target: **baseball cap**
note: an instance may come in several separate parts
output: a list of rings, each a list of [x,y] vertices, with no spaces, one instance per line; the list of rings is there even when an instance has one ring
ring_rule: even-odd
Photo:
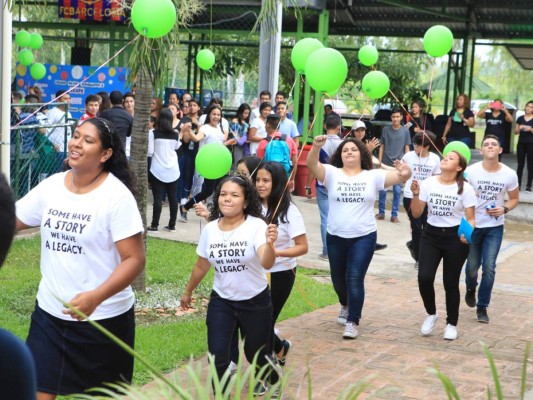
[[[361,128],[365,128],[366,130],[366,126],[365,123],[361,120],[356,120],[352,125],[351,130],[355,130]]]

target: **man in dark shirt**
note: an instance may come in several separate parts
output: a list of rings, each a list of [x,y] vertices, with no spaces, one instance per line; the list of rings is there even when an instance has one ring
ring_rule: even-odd
[[[133,122],[133,118],[130,113],[127,112],[122,105],[123,101],[123,94],[119,91],[112,91],[109,97],[111,105],[111,108],[102,112],[99,117],[109,120],[114,123],[122,143],[124,150],[126,147],[126,138],[131,136]]]

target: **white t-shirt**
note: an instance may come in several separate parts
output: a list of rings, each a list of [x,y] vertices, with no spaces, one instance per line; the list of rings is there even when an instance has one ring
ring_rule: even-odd
[[[160,131],[151,129],[149,132],[148,149],[148,157],[152,157],[150,171],[159,181],[167,183],[176,181],[180,177],[180,172],[176,150],[180,148],[181,142],[179,138],[179,133],[175,131],[171,133],[161,132]]]
[[[464,213],[465,208],[471,207],[476,205],[476,199],[474,191],[472,187],[468,182],[464,182],[463,190],[462,194],[458,194],[458,187],[457,183],[450,185],[443,185],[438,180],[438,176],[432,176],[423,181],[420,186],[420,190],[419,199],[427,204],[428,210],[428,224],[437,227],[450,227],[459,226]]]
[[[258,137],[262,138],[262,139],[267,137],[267,134],[265,126],[265,122],[260,118],[255,118],[252,123],[251,121],[250,129],[255,128],[256,128],[256,131],[255,136]],[[250,154],[254,156],[257,152],[258,147],[260,142],[250,142]]]
[[[233,231],[221,231],[218,225],[219,220],[209,222],[202,232],[197,247],[197,254],[208,260],[215,270],[213,288],[222,298],[237,301],[250,299],[262,292],[268,285],[266,276],[257,254],[258,248],[267,242],[265,234],[267,226],[263,220],[248,215],[245,222]]]
[[[65,127],[58,127],[52,128],[48,138],[61,152],[67,152],[67,144],[71,137],[72,131],[70,127],[67,127],[67,142],[65,142]],[[68,119],[72,119],[72,116],[70,112],[66,113],[57,107],[53,107],[46,115],[50,124],[62,124],[66,123],[65,114]]]
[[[327,164],[323,164],[326,173],[324,182],[319,182],[326,187],[328,194],[329,213],[327,224],[327,233],[345,238],[361,237],[377,230],[374,212],[374,203],[376,199],[377,192],[384,189],[386,170],[365,170],[354,176],[348,176],[341,169]]]
[[[414,198],[410,188],[413,180],[416,179],[420,185],[422,181],[431,176],[440,174],[440,158],[434,153],[430,152],[428,157],[421,157],[414,152],[416,151],[410,151],[403,156],[402,161],[409,165],[413,171],[412,175],[404,186],[404,198]]]
[[[222,131],[219,126],[213,127],[207,124],[201,126],[199,130],[205,134],[205,136],[200,142],[200,148],[207,144],[214,143],[218,143],[223,144],[225,137]]]
[[[226,118],[222,117],[218,125],[219,127],[219,129],[221,125],[223,127],[221,128],[225,131],[229,132],[229,124]],[[198,119],[198,125],[204,125],[205,123],[206,117],[207,115],[206,114],[202,114]]]
[[[69,301],[77,294],[95,289],[109,278],[121,261],[120,256],[114,243],[137,234],[143,231],[143,224],[134,197],[122,182],[110,173],[100,186],[86,194],[76,194],[69,191],[64,184],[66,172],[53,175],[42,182],[16,204],[17,217],[27,226],[41,226],[41,279],[37,296],[39,307],[53,316],[65,320],[73,320],[70,316],[63,314],[64,306],[55,296],[65,301]],[[96,308],[91,318],[97,320],[114,317],[128,311],[134,303],[134,293],[130,286],[106,300]]]
[[[491,217],[487,212],[486,207],[493,204],[497,207],[503,206],[505,193],[514,190],[518,187],[518,180],[516,172],[504,164],[500,163],[501,169],[496,172],[489,172],[484,169],[481,161],[468,167],[465,172],[466,178],[473,187],[477,198],[476,215],[476,227],[481,228],[498,226],[504,224],[504,215],[497,218]]]
[[[302,214],[296,205],[291,202],[288,209],[286,217],[286,222],[278,221],[278,238],[274,245],[277,250],[282,250],[294,246],[294,238],[307,233],[306,230]],[[286,271],[295,268],[297,264],[296,257],[287,258],[289,257],[277,257],[274,265],[268,272],[274,273],[275,272]],[[266,215],[267,210],[263,206],[263,215]]]

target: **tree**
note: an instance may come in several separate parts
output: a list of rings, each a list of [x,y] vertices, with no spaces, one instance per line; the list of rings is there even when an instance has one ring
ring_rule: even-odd
[[[131,154],[130,163],[137,178],[136,191],[136,201],[143,220],[143,224],[146,228],[147,197],[148,187],[147,170],[148,128],[150,113],[150,105],[153,94],[153,88],[160,88],[168,79],[171,61],[169,55],[179,44],[179,28],[187,25],[195,15],[201,11],[203,7],[199,0],[188,0],[187,2],[172,0],[176,6],[177,14],[177,20],[172,31],[167,35],[158,39],[148,39],[140,36],[135,42],[129,57],[130,77],[130,83],[136,87],[135,117],[132,132]],[[136,290],[145,290],[146,284],[144,272],[136,280],[133,285]],[[122,0],[123,7],[129,7],[127,0]]]

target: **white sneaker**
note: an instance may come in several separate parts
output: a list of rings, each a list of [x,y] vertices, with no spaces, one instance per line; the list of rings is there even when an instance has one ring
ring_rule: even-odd
[[[458,335],[456,326],[449,324],[447,324],[445,329],[443,338],[446,340],[456,340]]]
[[[341,306],[337,322],[341,325],[346,325],[348,314],[348,306]]]
[[[433,315],[428,315],[424,321],[420,330],[421,334],[424,336],[430,335],[432,333],[435,324],[438,319],[438,315],[437,313]]]
[[[230,372],[230,376],[231,376],[237,373],[238,367],[238,366],[235,362],[231,361],[228,367],[228,369]]]
[[[357,327],[356,329],[356,324],[353,322],[347,322],[345,328],[345,330],[343,334],[343,338],[352,339],[353,339],[357,338],[358,334]]]

